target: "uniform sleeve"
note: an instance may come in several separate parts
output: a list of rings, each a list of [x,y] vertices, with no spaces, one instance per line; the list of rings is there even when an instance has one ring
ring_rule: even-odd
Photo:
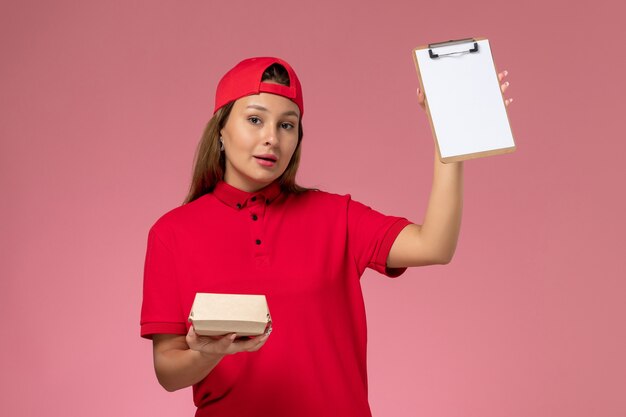
[[[154,225],[149,231],[147,248],[144,268],[143,295],[140,324],[141,330],[141,337],[151,339],[153,334],[186,334],[186,318],[182,313],[175,270],[175,258],[172,251],[164,242]]]
[[[398,277],[408,268],[387,268],[386,264],[388,255],[395,240],[402,229],[412,223],[405,218],[384,215],[363,204],[349,198],[348,205],[348,244],[361,274],[367,266],[389,277]]]

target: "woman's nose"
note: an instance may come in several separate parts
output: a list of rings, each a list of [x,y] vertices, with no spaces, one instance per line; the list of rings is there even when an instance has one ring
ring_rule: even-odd
[[[269,144],[274,145],[278,142],[277,135],[277,129],[272,127],[268,127],[266,132],[265,133],[265,143]]]

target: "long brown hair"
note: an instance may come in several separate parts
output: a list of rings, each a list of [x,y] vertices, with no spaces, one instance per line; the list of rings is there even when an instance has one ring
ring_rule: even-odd
[[[195,154],[195,160],[190,188],[188,194],[183,203],[187,204],[208,193],[212,192],[218,182],[223,179],[225,170],[225,153],[220,151],[219,136],[231,112],[234,102],[230,102],[219,109],[209,121],[203,133]],[[282,191],[290,193],[300,193],[310,190],[296,184],[295,179],[301,156],[301,145],[303,134],[302,122],[300,121],[298,127],[298,143],[290,161],[285,171],[278,179]],[[262,81],[272,81],[289,87],[289,76],[285,68],[279,64],[274,64],[267,68],[262,77]]]

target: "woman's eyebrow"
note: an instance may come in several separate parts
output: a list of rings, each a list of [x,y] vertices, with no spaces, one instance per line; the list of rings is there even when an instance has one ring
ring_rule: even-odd
[[[259,105],[258,105],[253,104],[249,105],[245,108],[250,108],[257,109],[263,111],[268,111],[268,109],[264,107]]]
[[[292,115],[296,117],[299,117],[298,113],[292,110],[290,111],[284,112],[283,115],[287,116]]]
[[[256,109],[262,111],[268,111],[268,109],[260,105],[252,104],[250,105],[249,105],[245,108],[251,108]],[[287,116],[292,115],[298,117],[299,117],[298,113],[292,110],[282,113],[284,114],[281,115]]]

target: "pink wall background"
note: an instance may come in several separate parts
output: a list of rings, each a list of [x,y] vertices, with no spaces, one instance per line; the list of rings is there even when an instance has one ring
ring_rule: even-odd
[[[0,165],[1,213],[0,312],[4,326],[0,354],[0,397],[4,416],[140,416],[194,415],[190,390],[169,394],[158,385],[152,369],[151,344],[137,336],[147,229],[160,215],[181,203],[189,183],[194,150],[212,108],[214,89],[221,74],[245,56],[278,55],[293,64],[303,82],[306,106],[304,154],[299,182],[353,197],[383,212],[422,221],[430,189],[434,146],[426,116],[418,106],[415,92],[418,82],[410,50],[425,43],[472,36],[489,37],[498,69],[509,69],[510,119],[519,150],[513,154],[466,162],[464,219],[456,257],[450,265],[411,269],[395,281],[368,271],[362,281],[368,310],[370,403],[375,416],[626,416],[625,228],[623,102],[625,62],[621,52],[624,6],[616,2],[387,1],[383,2],[344,1],[286,2],[272,0],[260,2],[19,1],[0,4]]]

